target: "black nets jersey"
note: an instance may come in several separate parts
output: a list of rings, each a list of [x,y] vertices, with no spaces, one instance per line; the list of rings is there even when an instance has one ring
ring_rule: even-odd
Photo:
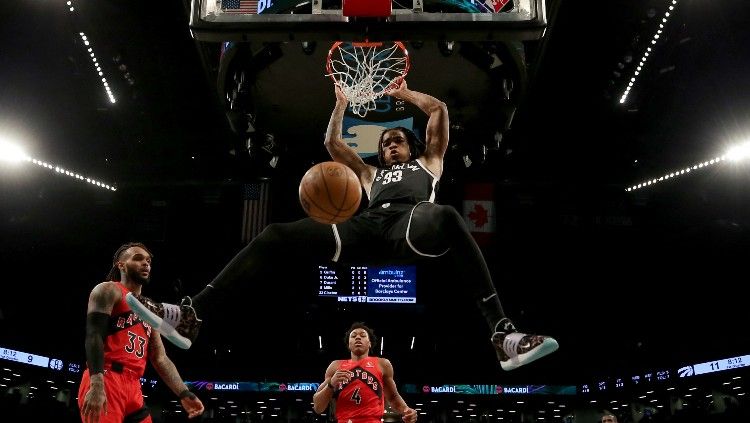
[[[404,163],[398,163],[386,168],[377,168],[370,192],[368,209],[380,207],[386,203],[415,204],[424,201],[434,202],[438,183],[438,179],[417,159]]]

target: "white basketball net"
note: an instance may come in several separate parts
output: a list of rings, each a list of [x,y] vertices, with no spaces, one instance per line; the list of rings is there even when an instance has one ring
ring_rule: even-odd
[[[336,43],[329,52],[327,68],[328,74],[340,88],[349,101],[353,113],[363,117],[370,111],[376,109],[375,100],[386,94],[389,89],[395,88],[402,78],[406,76],[409,69],[409,62],[408,53],[401,42],[392,43]]]

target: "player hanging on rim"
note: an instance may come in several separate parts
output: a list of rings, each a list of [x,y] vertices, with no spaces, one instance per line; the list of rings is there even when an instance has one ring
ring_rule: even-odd
[[[363,212],[340,224],[325,225],[308,218],[289,223],[271,224],[236,255],[215,278],[197,296],[184,298],[180,305],[160,303],[141,296],[128,294],[128,304],[167,339],[183,348],[189,348],[198,333],[201,322],[198,317],[206,318],[223,296],[231,295],[232,286],[257,281],[259,274],[277,257],[293,255],[318,263],[324,260],[349,263],[379,263],[445,256],[466,283],[490,329],[491,340],[502,368],[511,370],[549,354],[559,347],[554,338],[520,332],[504,313],[484,257],[461,216],[453,207],[434,203],[438,181],[442,175],[444,156],[448,146],[449,118],[446,104],[430,95],[409,89],[405,80],[401,80],[387,94],[393,97],[414,104],[428,116],[424,143],[410,130],[402,127],[387,129],[381,133],[379,141],[379,167],[368,165],[342,139],[342,124],[348,101],[339,86],[335,86],[336,103],[331,115],[324,143],[333,160],[347,165],[356,173],[369,199],[369,205]]]

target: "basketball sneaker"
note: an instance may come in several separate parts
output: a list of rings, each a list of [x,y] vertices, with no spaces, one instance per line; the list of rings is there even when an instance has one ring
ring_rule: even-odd
[[[547,336],[527,334],[518,332],[513,324],[507,318],[500,321],[496,326],[496,332],[492,335],[491,340],[495,348],[498,359],[503,370],[509,371],[548,355],[557,350],[559,346],[557,342],[554,338]]]
[[[164,337],[178,347],[184,349],[189,349],[198,334],[202,321],[198,319],[190,297],[183,298],[180,305],[156,302],[147,297],[127,292],[126,297],[126,302],[131,308],[133,312],[159,332]]]

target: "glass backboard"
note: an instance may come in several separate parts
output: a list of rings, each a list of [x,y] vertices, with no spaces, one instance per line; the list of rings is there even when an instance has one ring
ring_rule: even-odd
[[[192,0],[190,27],[194,38],[201,41],[353,41],[418,40],[493,41],[510,40],[537,40],[543,37],[547,23],[544,0],[408,0],[400,1],[392,0],[390,16],[385,18],[362,18],[343,16],[341,0]]]

